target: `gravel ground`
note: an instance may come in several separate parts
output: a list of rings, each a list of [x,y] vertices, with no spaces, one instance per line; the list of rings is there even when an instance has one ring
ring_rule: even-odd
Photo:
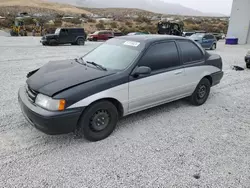
[[[0,37],[10,37],[10,33],[8,33],[2,30],[0,30]]]
[[[213,88],[206,104],[200,107],[194,107],[184,100],[175,102],[132,115],[121,120],[115,132],[108,138],[100,142],[90,143],[83,139],[74,139],[73,135],[49,136],[42,133],[31,127],[26,121],[21,113],[17,99],[18,88],[24,84],[27,72],[39,67],[51,60],[57,60],[78,57],[100,44],[87,42],[86,46],[72,46],[46,47],[39,44],[39,38],[21,38],[0,37],[0,70],[1,90],[0,101],[1,105],[0,112],[0,187],[23,187],[27,188],[44,187],[70,187],[74,188],[95,187],[108,188],[123,187],[201,187],[221,188],[228,187],[234,188],[250,187],[250,125],[249,114],[250,70],[239,72],[230,69],[230,65],[239,65],[245,67],[244,56],[249,46],[225,46],[221,41],[218,45],[218,49],[214,53],[219,53],[223,57],[225,75],[221,84]]]

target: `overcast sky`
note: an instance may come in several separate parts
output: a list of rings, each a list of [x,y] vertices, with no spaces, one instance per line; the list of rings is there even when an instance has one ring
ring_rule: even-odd
[[[164,0],[164,1],[172,3],[178,3],[187,7],[188,7],[199,10],[203,12],[215,12],[224,14],[229,15],[230,15],[231,9],[232,4],[233,0]]]

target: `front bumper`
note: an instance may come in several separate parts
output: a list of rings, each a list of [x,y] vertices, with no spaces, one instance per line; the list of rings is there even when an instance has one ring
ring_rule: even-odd
[[[44,44],[48,44],[48,41],[46,39],[42,39],[41,38],[40,43]]]
[[[221,71],[211,74],[212,80],[212,86],[214,86],[220,83],[221,79],[223,78],[224,72],[222,71]]]
[[[25,87],[21,87],[19,90],[18,95],[18,100],[22,111],[25,117],[32,126],[45,133],[50,135],[63,134],[69,133],[74,131],[76,128],[79,119],[83,110],[81,109],[75,109],[67,110],[59,112],[54,112],[46,110],[36,105],[29,101],[28,96],[27,96]]]
[[[245,62],[248,64],[250,64],[250,55],[246,55],[245,58]]]

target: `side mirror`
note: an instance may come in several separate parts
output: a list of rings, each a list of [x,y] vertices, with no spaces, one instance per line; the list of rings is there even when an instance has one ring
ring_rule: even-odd
[[[151,72],[151,68],[145,66],[141,66],[136,68],[135,69],[132,74],[132,76],[136,76],[150,74]]]

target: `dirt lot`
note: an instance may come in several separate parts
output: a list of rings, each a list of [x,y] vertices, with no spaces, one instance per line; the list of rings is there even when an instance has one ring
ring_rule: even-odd
[[[216,188],[229,187],[233,188],[250,187],[250,104],[249,100],[250,88],[250,70],[239,72],[229,69],[232,64],[245,67],[244,58],[248,46],[226,46],[221,42],[215,52],[221,55],[224,61],[224,67],[225,75],[221,84],[213,88],[206,104],[200,107],[194,107],[184,100],[171,103],[124,118],[119,124],[116,130],[108,139],[95,143],[91,143],[84,140],[74,139],[73,134],[58,136],[48,136],[31,127],[26,121],[21,113],[17,100],[18,88],[24,84],[27,72],[39,67],[51,60],[58,60],[79,57],[100,43],[87,43],[84,47],[74,46],[44,47],[39,42],[39,38],[21,38],[0,37],[0,79],[1,83],[0,98],[0,187],[70,187],[74,188],[93,187],[176,187],[207,187]]]

